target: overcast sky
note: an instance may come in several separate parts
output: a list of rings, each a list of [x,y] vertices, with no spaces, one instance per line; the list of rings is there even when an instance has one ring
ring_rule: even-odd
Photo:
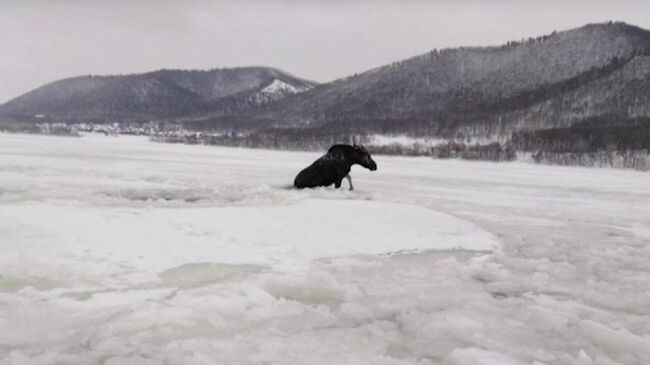
[[[106,74],[143,72],[163,68],[202,69],[254,65],[274,66],[301,77],[324,82],[439,48],[472,45],[492,45],[580,26],[586,23],[618,20],[650,28],[650,0],[609,1],[601,0],[534,1],[514,0],[487,1],[345,1],[341,0],[327,1],[268,0],[264,1],[150,1],[0,0],[0,103],[51,81],[81,74]]]

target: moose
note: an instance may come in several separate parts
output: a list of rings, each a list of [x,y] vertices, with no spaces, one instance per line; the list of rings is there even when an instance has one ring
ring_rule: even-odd
[[[352,165],[358,164],[372,171],[377,170],[377,165],[368,152],[363,146],[342,144],[335,144],[328,149],[327,153],[318,159],[309,166],[301,171],[294,180],[294,187],[299,189],[306,188],[311,188],[321,186],[328,186],[334,184],[337,189],[341,186],[343,178],[347,179],[349,183],[349,189],[353,190],[352,180],[349,174]]]

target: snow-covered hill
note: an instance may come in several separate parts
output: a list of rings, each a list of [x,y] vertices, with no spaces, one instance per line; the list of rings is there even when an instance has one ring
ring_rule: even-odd
[[[40,122],[47,121],[103,121],[107,122],[124,121],[177,120],[184,118],[231,115],[272,100],[278,100],[287,95],[310,89],[315,86],[314,82],[301,79],[279,70],[265,67],[242,67],[244,68],[214,69],[205,71],[193,70],[163,70],[134,75],[104,76],[81,76],[53,82],[12,100],[0,106],[0,115],[21,120]],[[273,93],[273,98],[254,98],[253,95]],[[41,116],[35,119],[36,114]]]

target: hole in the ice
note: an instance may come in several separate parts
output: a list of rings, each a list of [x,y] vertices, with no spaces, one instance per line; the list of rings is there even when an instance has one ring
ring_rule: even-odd
[[[101,193],[104,197],[113,198],[124,199],[137,202],[150,202],[161,201],[166,202],[175,201],[182,202],[193,203],[210,198],[210,191],[204,190],[182,189],[123,189],[125,190],[111,191]]]
[[[242,277],[262,272],[265,268],[264,266],[247,264],[199,263],[190,263],[171,268],[158,274],[162,285],[168,287],[191,288],[207,285],[214,283]]]
[[[111,290],[106,289],[108,290],[95,290],[81,291],[69,292],[62,294],[62,297],[70,298],[79,301],[86,301],[92,298],[94,294],[110,292]]]
[[[385,355],[397,359],[405,359],[414,356],[412,349],[405,344],[393,342],[388,344],[386,348]]]
[[[491,292],[490,294],[493,298],[498,299],[505,299],[509,297],[510,296],[506,293],[502,292]]]
[[[294,301],[309,305],[325,305],[334,308],[341,304],[345,299],[347,293],[346,288],[341,286],[329,275],[316,273],[312,273],[302,277],[297,277],[282,275],[268,278],[263,285],[264,290],[277,299],[281,299]]]
[[[278,288],[266,289],[274,298],[288,300],[298,302],[309,305],[324,305],[330,307],[336,307],[345,300],[343,297],[345,293],[330,290],[326,288],[323,289],[319,288]]]
[[[18,277],[4,274],[0,274],[0,292],[16,293],[24,288],[31,287],[38,291],[47,291],[59,288],[64,288],[68,286],[66,282],[39,277]]]
[[[10,188],[0,189],[0,199],[5,200],[18,200],[26,198],[28,195],[29,189],[13,188],[14,187]]]
[[[522,292],[507,292],[495,291],[493,292],[489,292],[490,295],[494,298],[498,300],[501,300],[511,298],[520,298],[525,294]]]
[[[105,191],[100,191],[97,195],[106,199],[104,203],[113,203],[124,204],[125,200],[137,205],[144,204],[158,204],[162,206],[173,206],[189,204],[204,206],[237,206],[256,205],[268,203],[290,203],[298,198],[288,189],[281,187],[272,187],[265,185],[221,185],[207,188],[161,188],[139,189],[125,189]]]
[[[278,186],[279,189],[286,190],[295,190],[294,186],[291,184],[286,184]]]

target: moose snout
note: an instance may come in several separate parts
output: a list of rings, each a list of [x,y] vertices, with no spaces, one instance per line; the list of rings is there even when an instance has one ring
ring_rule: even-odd
[[[369,158],[368,161],[368,168],[372,171],[378,170],[377,169],[377,165],[374,160],[373,160]]]

